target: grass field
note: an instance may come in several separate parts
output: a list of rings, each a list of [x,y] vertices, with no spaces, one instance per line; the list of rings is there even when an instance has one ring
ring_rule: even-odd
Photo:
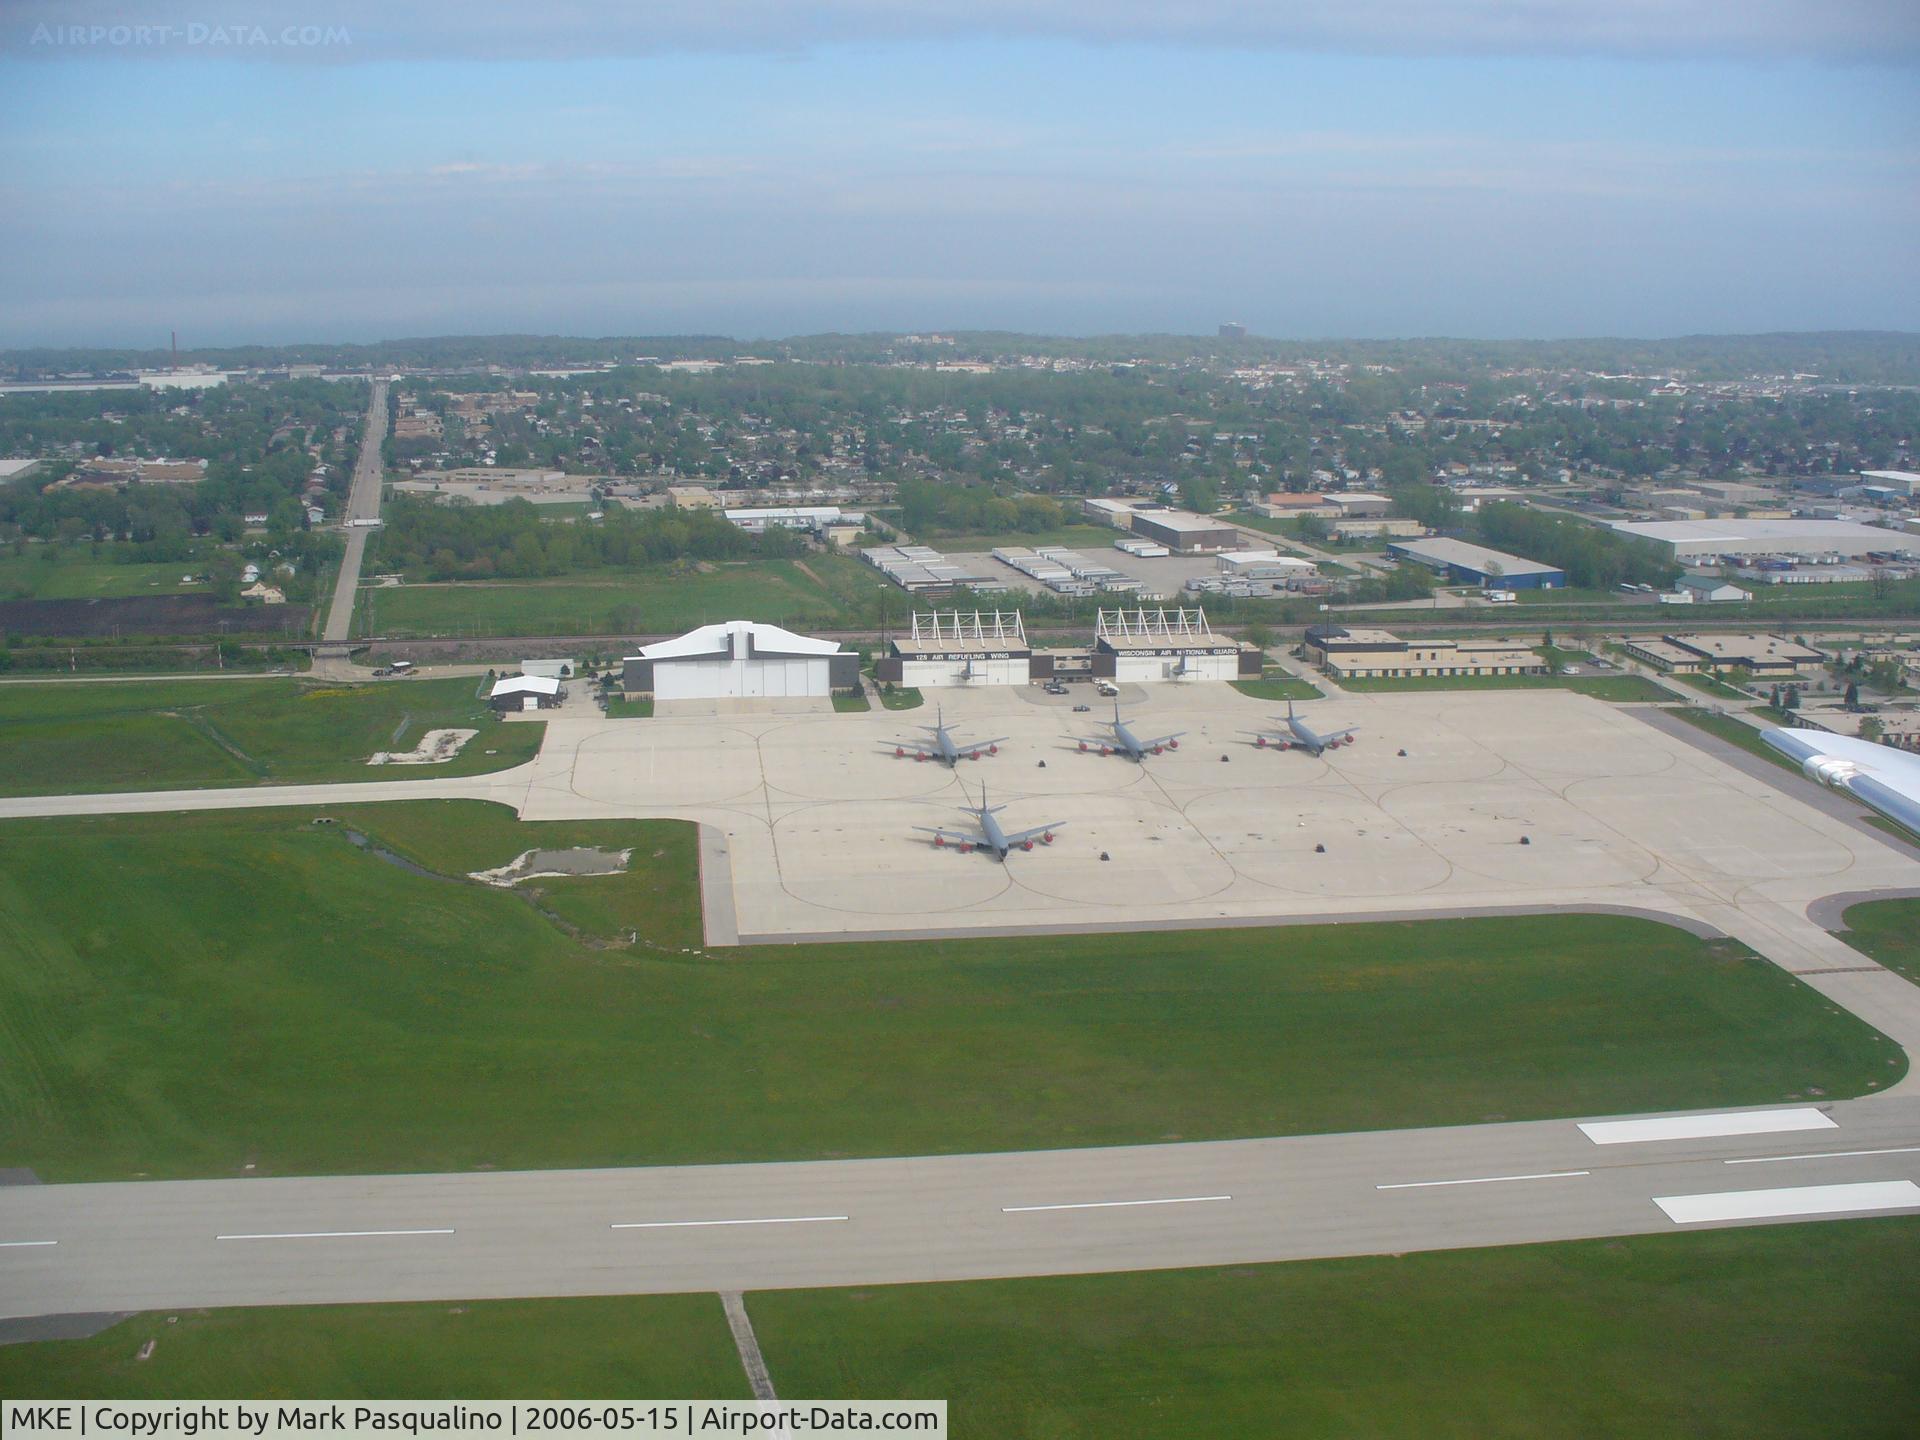
[[[888,710],[908,710],[922,707],[924,701],[924,694],[919,688],[896,685],[887,685],[880,688],[882,707]]]
[[[1230,682],[1235,690],[1252,698],[1277,701],[1303,701],[1323,698],[1324,692],[1312,683],[1280,671],[1255,680],[1239,680]]]
[[[947,1398],[954,1434],[1003,1440],[1190,1436],[1474,1440],[1490,1437],[1723,1437],[1727,1440],[1911,1436],[1920,1400],[1912,1337],[1920,1318],[1920,1219],[1889,1219],[1221,1269],[754,1294],[747,1301],[773,1378],[784,1394]]]
[[[804,628],[864,621],[878,613],[872,570],[843,555],[815,555],[802,560],[755,561],[685,572],[665,567],[551,580],[453,583],[361,588],[357,603],[355,633],[396,638],[439,636],[641,634],[677,632],[715,621],[745,618]]]
[[[750,1294],[746,1304],[782,1396],[948,1399],[951,1433],[963,1440],[1161,1440],[1164,1436],[1442,1439],[1607,1437],[1905,1440],[1920,1397],[1910,1338],[1920,1318],[1920,1219],[1883,1218],[1479,1250],[1197,1270]],[[0,1393],[61,1398],[395,1397],[741,1397],[745,1385],[714,1296],[683,1296],[236,1310],[136,1316],[91,1339],[0,1347]]]
[[[832,709],[837,713],[865,713],[870,711],[872,707],[864,691],[859,693],[835,694],[831,696]]]
[[[178,594],[207,593],[207,586],[180,585],[181,576],[199,571],[200,563],[193,560],[158,563],[120,563],[94,557],[89,550],[72,550],[51,546],[34,546],[24,555],[0,554],[0,599],[35,600],[66,600]]]
[[[640,719],[651,718],[653,714],[653,701],[651,696],[638,696],[630,698],[616,693],[609,696],[606,704],[605,713],[608,719]]]
[[[459,678],[333,686],[290,680],[0,685],[0,794],[19,795],[331,781],[389,780],[477,774],[521,764],[537,751],[545,726],[538,723],[501,724],[476,695],[476,680]],[[452,762],[428,766],[370,767],[366,761],[377,750],[409,749],[428,728],[474,728],[481,731]]]
[[[1920,899],[1891,899],[1867,902],[1850,907],[1843,915],[1844,930],[1839,935],[1846,943],[1915,983],[1920,985]],[[1906,832],[1888,823],[1883,827],[1912,843]]]
[[[1357,692],[1560,689],[1615,703],[1671,701],[1677,697],[1658,684],[1640,675],[1550,675],[1472,675],[1360,678],[1341,680],[1342,687]]]
[[[0,1394],[54,1398],[254,1399],[281,1398],[748,1398],[747,1382],[715,1295],[214,1310],[136,1316],[90,1339],[0,1347]],[[136,1358],[149,1339],[157,1346],[149,1360]]]
[[[1690,724],[1797,774],[1801,767],[1777,751],[1766,745],[1757,729],[1741,720],[1696,706],[1675,707],[1671,712]]]
[[[666,821],[523,825],[497,806],[425,801],[338,809],[330,827],[305,810],[14,821],[0,826],[0,1155],[51,1180],[425,1170],[707,1162],[1111,1144],[1760,1103],[1822,1091],[1840,1097],[1893,1081],[1904,1063],[1891,1043],[1746,950],[1626,917],[1519,917],[1441,922],[699,951],[693,827]],[[537,894],[509,893],[407,872],[352,847],[347,826],[444,875],[500,864],[534,844],[599,843],[634,847],[632,874],[539,882]]]

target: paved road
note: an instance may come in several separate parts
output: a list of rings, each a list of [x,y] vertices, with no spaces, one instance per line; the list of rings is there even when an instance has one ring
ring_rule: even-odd
[[[387,427],[387,381],[374,381],[362,444],[350,486],[346,519],[378,519],[383,477],[382,449]],[[344,644],[350,637],[353,609],[369,527],[349,527],[345,533],[346,550],[336,580],[335,590],[323,634],[326,644]]]
[[[1677,1222],[1656,1199],[1875,1183],[1899,1190],[1866,1195],[1862,1213],[1900,1213],[1920,1206],[1920,1100],[1887,1097],[1787,1110],[1831,1127],[1717,1138],[1595,1143],[1572,1120],[1142,1147],[807,1163],[577,1171],[9,1187],[0,1199],[0,1317],[186,1307],[759,1289],[1116,1271],[1470,1247],[1703,1228]],[[1863,1199],[1844,1192],[1813,1197],[1814,1214]],[[1793,1200],[1770,1196],[1762,1210],[1791,1208]]]

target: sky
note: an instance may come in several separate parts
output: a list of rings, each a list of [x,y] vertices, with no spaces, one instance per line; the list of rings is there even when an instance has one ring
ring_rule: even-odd
[[[473,0],[0,0],[0,346],[270,343],[498,332],[739,335],[989,328],[1051,333],[1208,332],[1229,319],[1274,337],[1662,335],[1820,329],[1920,329],[1920,4],[1910,0],[1052,0],[557,0],[505,5]]]

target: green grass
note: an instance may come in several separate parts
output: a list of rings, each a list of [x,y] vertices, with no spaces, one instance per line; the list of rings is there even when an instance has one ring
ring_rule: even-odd
[[[697,1294],[584,1299],[197,1310],[138,1315],[88,1339],[0,1347],[0,1394],[56,1398],[249,1399],[286,1398],[748,1398],[747,1383],[716,1296]],[[136,1358],[149,1339],[157,1345],[150,1359]]]
[[[196,560],[156,563],[121,563],[94,557],[89,551],[34,545],[24,555],[0,554],[0,600],[66,600],[180,594],[210,593],[207,585],[180,585],[181,576],[202,571],[202,562]]]
[[[774,1381],[784,1395],[947,1398],[954,1434],[1010,1440],[1156,1440],[1170,1436],[1484,1440],[1488,1437],[1767,1440],[1842,1436],[1878,1440],[1912,1436],[1920,1392],[1912,1335],[1920,1321],[1920,1219],[1881,1219],[1261,1266],[893,1287],[753,1293],[747,1303]]]
[[[478,774],[521,764],[537,751],[545,726],[537,722],[500,723],[477,696],[475,679],[407,679],[341,687],[293,680],[0,685],[0,794],[20,795],[332,781],[393,780]],[[452,761],[430,766],[368,766],[374,751],[408,749],[431,728],[474,728],[480,731]]]
[[[872,707],[866,695],[864,691],[856,693],[835,693],[831,698],[833,710],[837,713],[867,713]]]
[[[1280,701],[1302,701],[1323,698],[1324,692],[1311,682],[1280,672],[1253,680],[1238,680],[1230,682],[1236,691],[1251,698]]]
[[[1747,702],[1753,698],[1749,693],[1709,673],[1677,673],[1671,677],[1700,691],[1719,697]]]
[[[1636,674],[1604,674],[1561,677],[1564,687],[1574,692],[1614,703],[1670,702],[1679,698],[1663,686],[1647,677]]]
[[[1839,937],[1849,945],[1915,983],[1920,985],[1920,899],[1889,899],[1856,904],[1844,912]],[[1914,838],[1904,829],[1883,821],[1880,826],[1912,844]]]
[[[311,810],[10,821],[0,826],[0,1155],[51,1180],[432,1170],[716,1162],[1099,1145],[1772,1102],[1812,1093],[1851,1095],[1897,1079],[1905,1064],[1890,1042],[1743,948],[1626,917],[1516,917],[1408,924],[699,949],[694,827],[674,822],[523,823],[478,802],[418,802],[329,810],[343,823],[317,827]],[[503,863],[535,844],[631,845],[632,873],[548,881],[510,893],[411,873],[353,848],[346,824],[446,875]]]
[[[881,686],[880,693],[883,708],[889,710],[908,710],[922,707],[925,697],[919,688],[895,685]]]
[[[1693,706],[1675,707],[1671,712],[1690,724],[1794,773],[1800,773],[1801,767],[1787,757],[1765,744],[1756,728],[1732,717]]]
[[[615,693],[608,696],[605,712],[608,719],[644,719],[653,717],[653,698],[649,696],[628,697]]]
[[[446,583],[362,588],[357,599],[356,634],[397,638],[472,635],[578,635],[680,632],[704,623],[744,618],[802,627],[851,623],[877,613],[871,569],[843,555],[814,555],[804,559],[727,563],[701,572],[662,567],[549,580]]]

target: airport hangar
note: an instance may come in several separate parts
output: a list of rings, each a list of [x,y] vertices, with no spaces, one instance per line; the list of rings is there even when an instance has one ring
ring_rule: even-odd
[[[1025,685],[1034,679],[1052,676],[1051,656],[1036,657],[1027,639],[1020,611],[958,611],[913,614],[909,635],[893,638],[875,665],[875,679],[923,689],[965,685]]]
[[[1568,582],[1563,569],[1448,537],[1430,537],[1389,542],[1387,552],[1397,559],[1412,560],[1438,572],[1451,583],[1512,590],[1564,588]]]
[[[702,626],[677,638],[648,645],[623,661],[622,688],[629,694],[652,694],[657,700],[786,697],[823,697],[860,687],[860,656],[835,642],[803,636],[771,624],[738,620]]]

